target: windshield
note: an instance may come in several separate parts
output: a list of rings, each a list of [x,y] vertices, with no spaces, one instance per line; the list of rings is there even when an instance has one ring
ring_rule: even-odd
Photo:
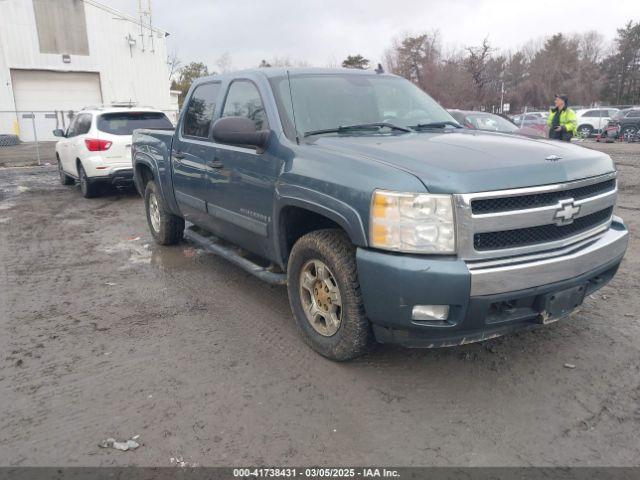
[[[497,115],[486,113],[467,113],[465,119],[474,129],[490,131],[494,131],[508,133],[512,133],[518,130],[518,127],[509,121]]]
[[[456,122],[453,118],[429,96],[405,79],[383,75],[338,74],[316,74],[291,76],[291,91],[286,77],[271,78],[272,85],[278,99],[280,114],[290,137],[295,135],[293,128],[294,122],[297,127],[298,135],[345,126],[380,123],[386,123],[401,127],[406,127],[437,122]],[[378,130],[356,131],[360,134],[373,134]]]
[[[132,135],[135,129],[171,129],[174,127],[165,114],[158,112],[119,112],[115,113],[108,113],[98,116],[97,127],[99,131],[115,135]]]

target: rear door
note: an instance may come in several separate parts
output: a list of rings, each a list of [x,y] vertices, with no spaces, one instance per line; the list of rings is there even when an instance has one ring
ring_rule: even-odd
[[[71,169],[72,165],[70,160],[73,154],[71,151],[72,140],[75,135],[75,131],[78,117],[76,115],[71,121],[65,133],[65,137],[59,141],[58,148],[58,152],[63,170],[68,173],[75,175],[75,168]]]
[[[81,113],[76,116],[75,123],[75,127],[73,131],[73,137],[69,139],[69,152],[68,161],[69,169],[68,171],[74,175],[78,176],[76,159],[80,159],[86,151],[86,147],[84,141],[86,135],[90,130],[93,117],[92,114],[86,113]]]
[[[215,147],[210,138],[212,124],[218,102],[218,96],[220,92],[220,82],[208,82],[197,86],[190,97],[181,121],[174,137],[171,154],[171,165],[175,197],[181,212],[185,219],[199,225],[207,226],[209,220],[206,207],[207,186],[206,171],[206,163],[215,157]]]

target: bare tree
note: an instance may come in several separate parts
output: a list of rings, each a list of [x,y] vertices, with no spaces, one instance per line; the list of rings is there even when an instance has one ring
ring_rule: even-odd
[[[478,100],[482,97],[485,85],[489,80],[486,72],[493,49],[490,44],[487,37],[485,38],[480,46],[474,47],[470,46],[465,48],[468,54],[467,58],[465,59],[464,66],[471,76]]]
[[[168,55],[167,62],[169,73],[169,80],[172,81],[180,69],[182,65],[182,63],[178,56],[175,50]]]
[[[230,55],[228,52],[224,52],[223,54],[219,56],[215,62],[216,67],[217,66],[221,73],[229,72],[232,68],[232,60]]]

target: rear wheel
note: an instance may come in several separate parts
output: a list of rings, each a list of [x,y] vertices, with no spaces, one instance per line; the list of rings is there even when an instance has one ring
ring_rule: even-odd
[[[148,224],[153,237],[156,242],[162,245],[173,245],[179,242],[183,237],[185,225],[184,219],[172,214],[165,205],[157,186],[154,181],[149,181],[145,187],[144,198],[145,207]]]
[[[621,130],[620,135],[625,139],[629,138],[634,136],[636,132],[636,128],[631,126],[627,127],[625,127]]]
[[[88,177],[84,168],[80,162],[78,165],[78,172],[80,183],[80,187],[83,197],[88,198],[92,198],[98,195],[98,185],[92,182]]]
[[[74,180],[66,174],[63,170],[61,161],[58,155],[56,154],[57,161],[58,167],[59,179],[61,184],[66,186],[74,184]]]
[[[578,133],[584,138],[589,138],[593,132],[594,128],[590,125],[580,125],[578,128]]]
[[[374,345],[374,339],[371,326],[365,314],[357,273],[355,258],[355,248],[343,231],[336,229],[328,229],[312,232],[300,238],[293,247],[288,264],[288,291],[291,308],[296,322],[304,339],[315,351],[328,358],[338,361],[349,360],[364,354]]]

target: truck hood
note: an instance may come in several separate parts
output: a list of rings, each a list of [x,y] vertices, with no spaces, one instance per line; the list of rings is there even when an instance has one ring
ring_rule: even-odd
[[[565,142],[529,138],[515,135],[464,130],[451,132],[425,132],[395,135],[327,136],[317,138],[313,145],[334,154],[359,155],[406,171],[418,177],[431,193],[468,193],[551,184],[575,180],[608,173],[614,171],[614,165],[609,155]],[[550,155],[562,158],[549,160]]]

